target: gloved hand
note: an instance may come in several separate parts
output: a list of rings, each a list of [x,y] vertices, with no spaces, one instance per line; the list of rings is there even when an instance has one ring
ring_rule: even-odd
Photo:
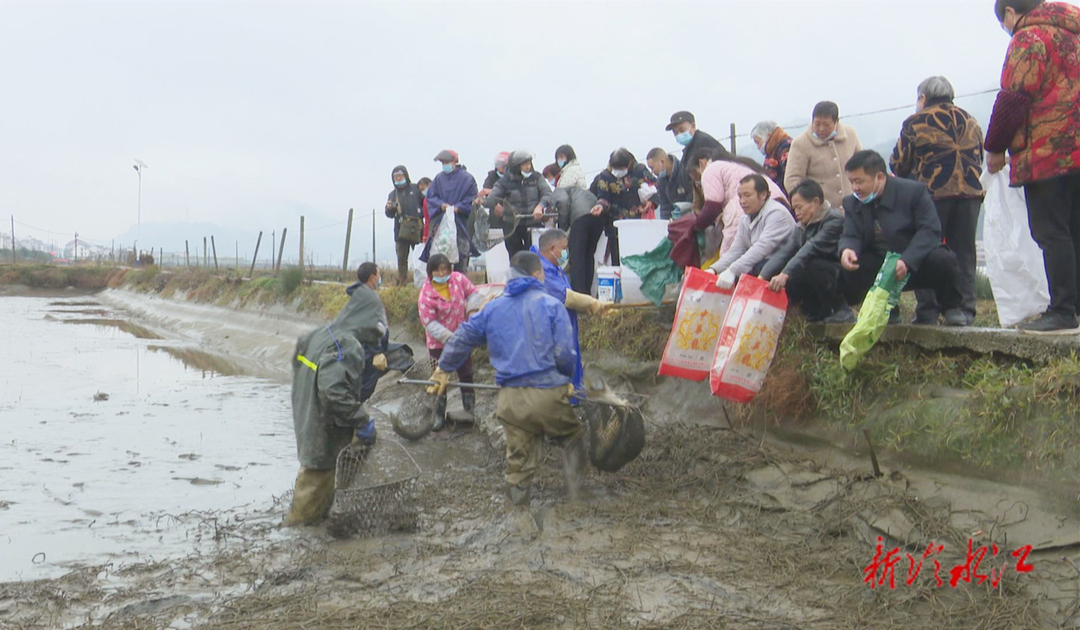
[[[576,394],[576,389],[573,383],[568,383],[566,387],[567,395],[568,398],[573,398]]]
[[[428,387],[426,391],[429,394],[440,396],[445,393],[450,377],[449,373],[444,372],[441,368],[436,368],[430,379],[435,384]]]
[[[568,309],[580,312],[585,311],[592,313],[597,313],[601,307],[596,306],[600,302],[588,295],[576,292],[572,290],[567,290],[564,300],[564,304]]]
[[[724,290],[730,290],[735,283],[737,277],[729,270],[725,270],[719,274],[716,284],[717,287]]]
[[[595,315],[599,315],[603,313],[606,309],[610,308],[614,304],[611,302],[601,301],[595,298],[589,309],[590,314]]]
[[[373,357],[372,364],[376,369],[383,372],[387,371],[388,367],[388,363],[385,354],[379,353]]]

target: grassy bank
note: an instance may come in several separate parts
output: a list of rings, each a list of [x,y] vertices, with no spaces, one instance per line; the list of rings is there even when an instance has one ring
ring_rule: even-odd
[[[59,289],[71,287],[82,289],[101,289],[117,286],[123,282],[126,270],[114,267],[88,266],[71,265],[65,266],[38,264],[0,265],[0,285],[20,285],[41,289]]]

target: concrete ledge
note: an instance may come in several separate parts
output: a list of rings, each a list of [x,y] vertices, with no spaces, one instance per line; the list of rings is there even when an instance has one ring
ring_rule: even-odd
[[[1021,333],[1011,329],[987,328],[954,328],[942,326],[917,326],[903,324],[888,326],[880,341],[884,343],[908,343],[933,351],[949,350],[964,351],[979,354],[1000,355],[1044,364],[1054,358],[1065,357],[1075,354],[1080,356],[1080,335],[1054,336],[1039,336]],[[813,336],[839,343],[852,327],[851,325],[835,325],[809,324],[806,330]]]

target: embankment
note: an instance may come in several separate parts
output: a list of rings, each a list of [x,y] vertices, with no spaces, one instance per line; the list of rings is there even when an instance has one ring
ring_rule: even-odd
[[[1077,357],[1078,340],[1028,352],[1039,343],[985,328],[950,334],[948,343],[926,343],[912,326],[894,328],[853,373],[840,369],[836,350],[841,331],[808,326],[796,315],[790,315],[777,357],[761,395],[752,405],[722,405],[710,396],[706,385],[664,381],[654,376],[674,316],[671,307],[658,309],[632,309],[581,320],[581,342],[588,364],[607,375],[628,380],[637,387],[672,395],[690,421],[729,420],[761,429],[772,426],[785,433],[820,438],[858,450],[865,449],[864,428],[878,447],[916,462],[971,473],[1021,475],[1033,482],[1050,481],[1074,498],[1080,493],[1080,361]],[[71,268],[71,281],[123,288],[106,294],[108,300],[168,329],[170,317],[204,323],[185,327],[196,340],[260,375],[287,380],[286,361],[297,335],[333,317],[347,299],[339,283],[306,283],[294,272],[251,280],[202,272],[164,272],[154,267],[129,271]],[[393,330],[400,339],[420,340],[422,332],[415,309],[416,291],[413,287],[386,287],[381,290]],[[27,268],[18,270],[18,279],[56,283],[60,275],[56,270]],[[10,269],[0,273],[5,280],[16,276]]]

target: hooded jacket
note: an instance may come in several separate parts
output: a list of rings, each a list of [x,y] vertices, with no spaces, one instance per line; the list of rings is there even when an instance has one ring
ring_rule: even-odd
[[[803,270],[812,259],[822,259],[839,264],[838,247],[839,238],[843,232],[844,219],[841,213],[824,202],[819,216],[804,227],[798,224],[785,242],[769,260],[760,274],[763,279],[768,280],[781,273],[791,276]]]
[[[519,216],[528,217],[525,225],[534,226],[540,225],[532,217],[533,210],[538,204],[547,209],[554,207],[553,192],[545,179],[538,173],[534,171],[529,178],[523,178],[519,171],[515,173],[515,169],[508,169],[506,175],[496,183],[490,194],[484,199],[484,205],[488,208],[492,208],[501,203],[509,205]]]
[[[407,168],[400,164],[392,170],[392,174],[399,171],[404,172],[406,184],[401,187],[395,186],[388,196],[388,201],[392,204],[391,208],[385,211],[387,217],[394,219],[394,237],[397,241],[402,217],[409,217],[423,221],[424,217],[423,208],[423,197],[418,187],[411,180]]]
[[[735,276],[751,272],[756,265],[771,258],[795,229],[795,222],[789,210],[775,199],[768,199],[762,209],[752,217],[745,214],[740,218],[736,235],[729,249],[711,268],[719,273],[729,269]]]
[[[452,372],[462,365],[473,348],[483,344],[487,345],[497,384],[503,387],[518,387],[547,389],[564,386],[573,380],[577,358],[571,322],[565,305],[548,294],[539,280],[530,276],[510,279],[502,296],[492,301],[458,328],[443,350],[439,366],[444,372]]]
[[[1007,53],[1001,77],[1001,91],[995,104],[986,139],[986,150],[997,153],[1009,150],[1011,157],[1011,184],[1018,186],[1080,171],[1080,91],[1080,7],[1060,2],[1045,2],[1021,17],[1016,25]]]
[[[544,272],[545,279],[543,285],[548,294],[565,305],[568,290],[571,290],[570,281],[563,269],[550,261],[539,253],[538,247],[534,245],[530,250],[540,256]],[[584,390],[583,365],[580,351],[579,336],[578,314],[575,310],[567,308],[567,312],[570,320],[574,342],[575,362],[575,368],[572,382],[577,390]]]
[[[809,178],[817,182],[822,186],[826,199],[835,208],[841,207],[843,199],[852,192],[850,183],[845,172],[846,164],[856,152],[863,149],[854,129],[839,122],[836,126],[836,136],[829,140],[817,139],[809,128],[792,142],[788,158],[783,187],[787,190],[794,190],[803,179]]]

